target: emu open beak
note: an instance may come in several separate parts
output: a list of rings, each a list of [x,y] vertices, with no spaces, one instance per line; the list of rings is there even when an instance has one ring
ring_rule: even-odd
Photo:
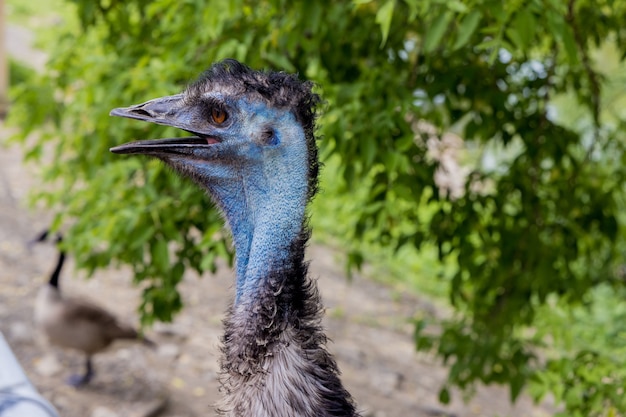
[[[154,99],[146,102],[128,107],[116,108],[111,111],[110,115],[140,120],[162,125],[175,127],[189,132],[197,136],[178,138],[173,138],[135,141],[111,148],[110,152],[121,154],[146,154],[150,155],[169,154],[192,154],[194,149],[205,147],[221,142],[214,136],[212,131],[198,131],[198,127],[191,126],[196,110],[185,102],[183,94],[179,94]]]

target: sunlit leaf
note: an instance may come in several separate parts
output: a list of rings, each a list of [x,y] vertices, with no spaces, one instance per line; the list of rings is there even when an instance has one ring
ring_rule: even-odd
[[[427,29],[424,37],[423,44],[423,48],[424,52],[429,53],[435,50],[439,45],[444,35],[453,16],[451,12],[446,12],[439,15]]]
[[[380,46],[384,46],[387,40],[391,25],[395,4],[395,0],[387,0],[379,9],[376,15],[375,21],[380,25],[382,36],[382,40]]]
[[[478,27],[482,16],[481,10],[473,10],[464,17],[459,26],[457,33],[457,37],[452,49],[456,50],[466,45]]]

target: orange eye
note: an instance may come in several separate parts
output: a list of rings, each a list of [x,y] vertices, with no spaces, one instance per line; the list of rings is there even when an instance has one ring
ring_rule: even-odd
[[[211,115],[214,123],[218,124],[218,125],[223,123],[226,120],[227,116],[226,112],[219,108],[213,106]]]

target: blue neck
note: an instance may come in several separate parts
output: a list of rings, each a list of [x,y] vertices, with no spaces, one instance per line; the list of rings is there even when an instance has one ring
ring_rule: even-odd
[[[294,241],[300,237],[304,224],[308,190],[308,167],[301,162],[306,160],[306,147],[301,130],[284,130],[282,133],[291,137],[278,137],[282,141],[286,140],[290,145],[255,149],[250,151],[249,155],[254,155],[250,163],[241,163],[239,174],[220,183],[213,183],[209,190],[217,200],[223,211],[232,232],[236,255],[236,304],[256,295],[259,288],[272,271],[288,269],[293,261],[292,250]]]
[[[273,201],[269,200],[261,201],[246,193],[248,198],[244,206],[249,210],[242,210],[240,205],[222,205],[231,229],[236,253],[236,303],[254,296],[259,286],[263,284],[265,278],[273,271],[279,269],[289,268],[293,257],[291,256],[292,242],[299,237],[303,226],[306,200],[304,194],[300,196],[286,194],[282,194],[280,199]]]
[[[249,249],[246,259],[237,258],[237,282],[236,303],[255,297],[259,289],[273,272],[292,270],[294,259],[292,252],[294,247],[293,242],[299,238],[303,226],[304,208],[292,207],[280,213],[269,210],[260,213],[251,235],[251,239],[247,242]],[[237,252],[243,252],[245,248],[236,247]],[[240,261],[246,265],[239,265]]]
[[[235,249],[237,298],[239,298],[239,289],[243,286],[248,265],[251,246],[254,228],[253,224],[250,220],[246,209],[247,205],[242,191],[239,183],[229,180],[221,182],[215,182],[209,187],[209,191],[216,199],[225,216],[232,235]]]

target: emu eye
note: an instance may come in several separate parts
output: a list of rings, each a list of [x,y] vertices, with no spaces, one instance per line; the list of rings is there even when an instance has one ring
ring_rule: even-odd
[[[218,125],[222,124],[227,118],[227,113],[223,110],[222,109],[217,107],[213,107],[211,111],[211,116],[214,123]]]

